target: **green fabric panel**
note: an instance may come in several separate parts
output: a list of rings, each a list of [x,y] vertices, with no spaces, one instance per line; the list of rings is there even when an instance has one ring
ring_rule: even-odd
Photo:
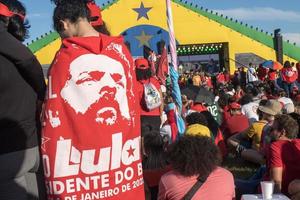
[[[296,46],[285,41],[283,43],[283,52],[284,54],[289,56],[290,57],[295,59],[296,60],[300,61],[300,48]]]
[[[29,45],[28,46],[29,49],[34,53],[38,51],[39,50],[52,42],[58,38],[59,38],[59,34],[57,32],[53,32],[51,33],[46,35],[34,42]]]

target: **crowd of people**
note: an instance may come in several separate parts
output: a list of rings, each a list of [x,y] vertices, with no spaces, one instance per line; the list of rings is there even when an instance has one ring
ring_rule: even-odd
[[[53,25],[62,38],[62,44],[52,63],[47,76],[49,82],[46,86],[41,66],[36,58],[22,42],[28,35],[29,24],[26,20],[26,8],[17,0],[0,0],[0,158],[0,200],[47,199],[78,199],[82,200],[95,199],[124,199],[179,200],[183,199],[232,200],[237,198],[236,191],[240,194],[259,193],[259,183],[263,180],[270,180],[275,182],[275,192],[283,193],[295,200],[300,199],[300,142],[299,137],[300,109],[299,74],[300,66],[286,61],[283,69],[279,71],[265,68],[261,66],[256,70],[251,63],[247,70],[240,68],[232,76],[226,71],[213,74],[196,69],[179,75],[171,64],[168,70],[169,74],[159,73],[158,64],[164,57],[160,56],[156,60],[154,51],[147,59],[139,58],[133,60],[122,38],[110,36],[101,15],[99,7],[92,0],[54,0]],[[251,178],[246,180],[238,179],[222,163],[230,155],[258,164],[259,168]]]

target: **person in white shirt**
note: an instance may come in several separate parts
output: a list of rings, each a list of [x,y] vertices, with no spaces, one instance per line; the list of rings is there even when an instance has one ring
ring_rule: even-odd
[[[258,121],[259,119],[259,115],[258,117],[257,110],[259,105],[259,101],[253,101],[252,97],[250,95],[246,95],[242,97],[241,102],[242,107],[241,112],[247,117],[249,121],[249,125],[250,125],[254,122]]]
[[[252,84],[258,81],[258,79],[255,68],[254,67],[251,62],[250,64],[249,62],[249,67],[247,73],[247,83],[252,83]]]

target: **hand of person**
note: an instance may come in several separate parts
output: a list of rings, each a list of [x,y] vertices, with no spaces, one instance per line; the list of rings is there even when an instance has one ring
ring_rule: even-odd
[[[236,147],[236,152],[239,154],[237,155],[241,155],[241,154],[246,148],[242,145],[238,144]]]

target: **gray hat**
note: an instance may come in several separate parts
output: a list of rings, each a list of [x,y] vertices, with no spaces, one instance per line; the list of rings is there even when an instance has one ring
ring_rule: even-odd
[[[265,105],[259,106],[258,108],[261,112],[271,115],[275,116],[276,115],[281,113],[282,106],[280,102],[276,100],[268,100]]]

